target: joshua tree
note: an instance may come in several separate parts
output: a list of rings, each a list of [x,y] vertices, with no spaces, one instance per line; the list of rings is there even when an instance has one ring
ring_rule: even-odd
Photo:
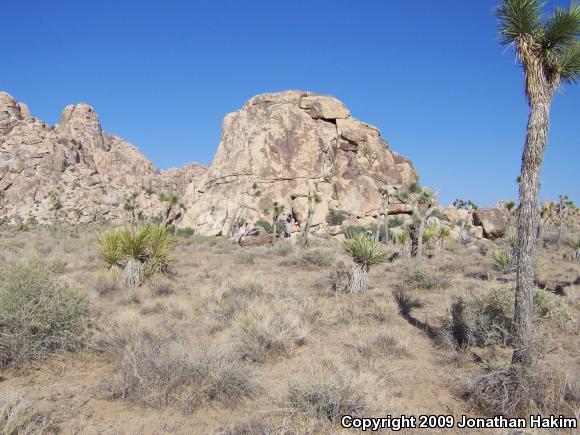
[[[370,266],[384,263],[388,258],[388,253],[382,245],[366,235],[362,234],[353,239],[344,240],[344,248],[347,254],[352,257],[354,263],[351,284],[351,293],[357,293],[366,292],[368,289],[368,273]]]
[[[569,199],[569,197],[564,195],[560,195],[559,198],[558,210],[559,222],[559,227],[557,241],[557,250],[560,249],[564,226],[567,219],[570,213],[570,211],[574,209],[575,205],[573,201]]]
[[[130,193],[124,195],[124,202],[123,206],[124,210],[128,213],[130,222],[134,222],[135,220],[135,211],[137,207],[136,202],[136,200],[138,196],[138,192],[130,192]]]
[[[502,44],[514,48],[517,59],[523,68],[526,99],[530,108],[519,179],[518,254],[514,319],[512,367],[524,368],[530,366],[535,359],[533,347],[533,322],[534,269],[539,221],[538,199],[539,175],[548,134],[550,109],[554,94],[562,85],[576,82],[580,74],[580,44],[578,37],[580,30],[580,4],[573,2],[567,10],[558,7],[548,19],[543,18],[541,10],[544,2],[540,0],[502,0],[496,12],[499,23]]]
[[[58,213],[62,208],[63,207],[60,198],[56,192],[52,191],[48,193],[48,195],[51,202],[49,209],[49,211],[53,211],[53,224],[56,225],[58,218]]]
[[[302,243],[305,247],[308,243],[308,236],[310,229],[316,206],[322,202],[322,200],[319,194],[315,192],[316,193],[308,195],[308,212],[306,221],[302,237]]]
[[[183,211],[187,210],[186,209],[185,205],[179,201],[179,197],[176,192],[172,192],[169,194],[161,193],[159,196],[159,201],[166,203],[166,207],[163,220],[164,225],[168,226],[181,217]],[[178,208],[179,211],[173,216],[171,216],[171,213],[174,208]]]
[[[390,194],[389,190],[387,186],[379,189],[379,193],[381,196],[381,214],[383,218],[383,226],[385,234],[385,238],[384,242],[387,246],[389,242],[389,236],[388,219],[390,199]],[[379,235],[380,233],[380,225],[377,225],[379,229]]]
[[[282,205],[276,201],[274,201],[272,205],[272,226],[273,236],[272,240],[274,244],[275,241],[277,236],[277,228],[278,220],[279,216],[283,213],[284,209]]]
[[[427,219],[429,218],[434,211],[433,207],[435,200],[435,195],[428,189],[424,188],[417,182],[412,182],[403,190],[399,194],[400,200],[412,204],[413,221],[411,230],[412,254],[416,257],[418,261],[421,261],[423,253],[423,235]]]

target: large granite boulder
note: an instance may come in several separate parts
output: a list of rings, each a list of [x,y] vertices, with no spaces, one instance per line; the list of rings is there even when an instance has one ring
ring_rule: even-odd
[[[258,225],[251,229],[247,231],[242,235],[240,237],[238,241],[239,245],[244,247],[251,246],[259,246],[268,245],[272,243],[273,236],[267,233],[267,231],[262,227]]]
[[[187,188],[186,202],[190,205],[181,225],[196,227],[201,234],[231,234],[232,225],[241,217],[254,222],[263,218],[263,209],[271,209],[274,200],[283,206],[284,212],[293,214],[300,224],[305,224],[314,196],[319,197],[319,203],[313,207],[312,226],[324,226],[329,210],[340,210],[357,219],[371,219],[378,216],[383,203],[378,189],[391,185],[394,190],[418,178],[411,162],[391,150],[376,128],[352,118],[343,103],[335,98],[301,91],[287,91],[274,94],[259,95],[251,99],[239,110],[225,116],[222,125],[222,139],[214,159],[206,172]],[[390,214],[396,214],[397,209],[406,214],[411,211],[392,203]]]
[[[507,228],[503,212],[496,208],[489,208],[487,209],[478,209],[473,211],[473,224],[476,226],[482,227],[483,231],[483,236],[487,239],[494,240],[502,237],[506,234]]]

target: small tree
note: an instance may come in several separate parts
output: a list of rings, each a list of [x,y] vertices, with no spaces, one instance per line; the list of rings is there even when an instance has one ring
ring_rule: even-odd
[[[383,220],[383,225],[385,236],[384,243],[388,246],[389,240],[389,233],[388,218],[390,201],[391,195],[390,197],[390,192],[387,186],[379,189],[379,193],[381,197],[381,213]],[[379,224],[378,227],[380,228]],[[379,234],[380,230],[379,228]]]
[[[130,192],[125,194],[123,208],[128,214],[129,219],[131,222],[135,222],[135,213],[137,206],[136,200],[138,196],[138,192]]]
[[[561,249],[560,248],[565,224],[569,216],[571,211],[575,209],[575,205],[573,201],[569,199],[569,197],[564,195],[560,195],[559,198],[558,210],[559,224],[558,234],[557,241],[557,250]]]
[[[274,201],[272,205],[272,227],[273,235],[272,242],[274,243],[276,239],[277,235],[278,220],[279,216],[283,213],[284,209],[283,206],[276,201]]]
[[[308,195],[308,211],[307,218],[303,232],[302,238],[302,242],[303,246],[307,246],[308,242],[308,237],[310,229],[316,206],[322,202],[322,200],[319,194],[315,192],[315,193]]]
[[[427,219],[429,218],[434,211],[435,196],[431,190],[423,187],[417,182],[412,182],[403,190],[399,194],[399,199],[412,205],[412,211],[413,221],[411,229],[412,254],[416,257],[418,261],[421,261],[423,253],[423,235]]]
[[[386,262],[389,256],[384,247],[378,242],[365,235],[360,235],[353,239],[348,239],[343,242],[345,251],[353,260],[353,270],[351,282],[351,293],[357,293],[366,292],[368,289],[368,272],[371,266],[380,264]]]
[[[52,191],[48,193],[48,195],[50,200],[50,204],[49,211],[53,211],[53,224],[56,225],[58,218],[58,214],[59,210],[61,210],[63,206],[61,201],[60,198],[56,192]]]
[[[168,226],[177,220],[182,216],[182,212],[186,210],[185,205],[179,201],[179,195],[175,192],[168,193],[170,194],[161,193],[158,200],[166,204],[165,209],[163,220],[164,225]],[[171,213],[176,207],[179,211],[172,217]]]

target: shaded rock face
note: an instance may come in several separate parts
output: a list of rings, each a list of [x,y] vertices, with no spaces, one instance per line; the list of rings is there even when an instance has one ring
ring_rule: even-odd
[[[495,208],[491,208],[487,209],[478,209],[473,211],[473,222],[475,226],[483,227],[483,237],[492,240],[503,237],[506,233],[507,229],[506,223],[503,212],[499,209]]]
[[[308,198],[316,194],[321,198],[314,210],[312,225],[324,225],[329,210],[339,210],[359,219],[376,217],[383,203],[378,189],[389,186],[395,189],[418,178],[410,161],[390,150],[376,128],[352,118],[344,104],[335,98],[298,91],[287,91],[282,93],[260,95],[251,99],[239,110],[226,116],[222,125],[222,139],[212,164],[202,176],[188,187],[185,201],[190,204],[182,225],[196,227],[202,234],[227,234],[238,219],[242,216],[251,222],[263,218],[262,210],[271,208],[274,201],[280,203],[286,212],[292,212],[299,222],[306,222],[310,202]]]
[[[79,104],[66,107],[58,124],[54,128],[31,116],[27,106],[17,102],[8,94],[0,92],[0,219],[11,222],[33,218],[42,223],[54,219],[55,213],[52,209],[51,191],[57,196],[63,207],[56,212],[57,219],[75,222],[88,222],[101,218],[116,222],[123,220],[127,213],[123,210],[124,195],[133,191],[140,193],[136,199],[137,209],[151,216],[162,211],[164,206],[157,200],[157,193],[167,191],[177,191],[183,194],[187,185],[205,169],[199,165],[192,164],[180,169],[159,172],[142,154],[137,148],[117,137],[103,132],[98,117],[93,108],[86,104]]]

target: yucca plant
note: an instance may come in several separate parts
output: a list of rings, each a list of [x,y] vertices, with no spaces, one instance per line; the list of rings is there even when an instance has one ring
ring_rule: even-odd
[[[354,263],[351,284],[351,293],[357,293],[366,292],[368,289],[368,272],[371,266],[381,264],[388,260],[389,255],[382,244],[364,235],[360,235],[356,238],[344,241],[344,249],[347,254],[352,257]]]
[[[570,250],[568,254],[568,257],[571,261],[576,262],[580,262],[580,238],[575,239],[569,242],[569,246]]]
[[[113,268],[118,268],[122,270],[125,284],[131,286],[140,286],[146,278],[158,273],[166,274],[173,259],[171,255],[174,247],[174,241],[170,236],[168,226],[144,224],[139,226],[131,225],[120,228],[108,230],[98,237],[98,252],[101,258]]]
[[[493,264],[495,268],[503,272],[508,272],[512,270],[512,257],[509,251],[503,250],[492,255]]]
[[[410,257],[411,255],[410,239],[409,234],[405,231],[402,232],[395,235],[395,243],[400,246],[399,247],[399,254],[403,257]]]

